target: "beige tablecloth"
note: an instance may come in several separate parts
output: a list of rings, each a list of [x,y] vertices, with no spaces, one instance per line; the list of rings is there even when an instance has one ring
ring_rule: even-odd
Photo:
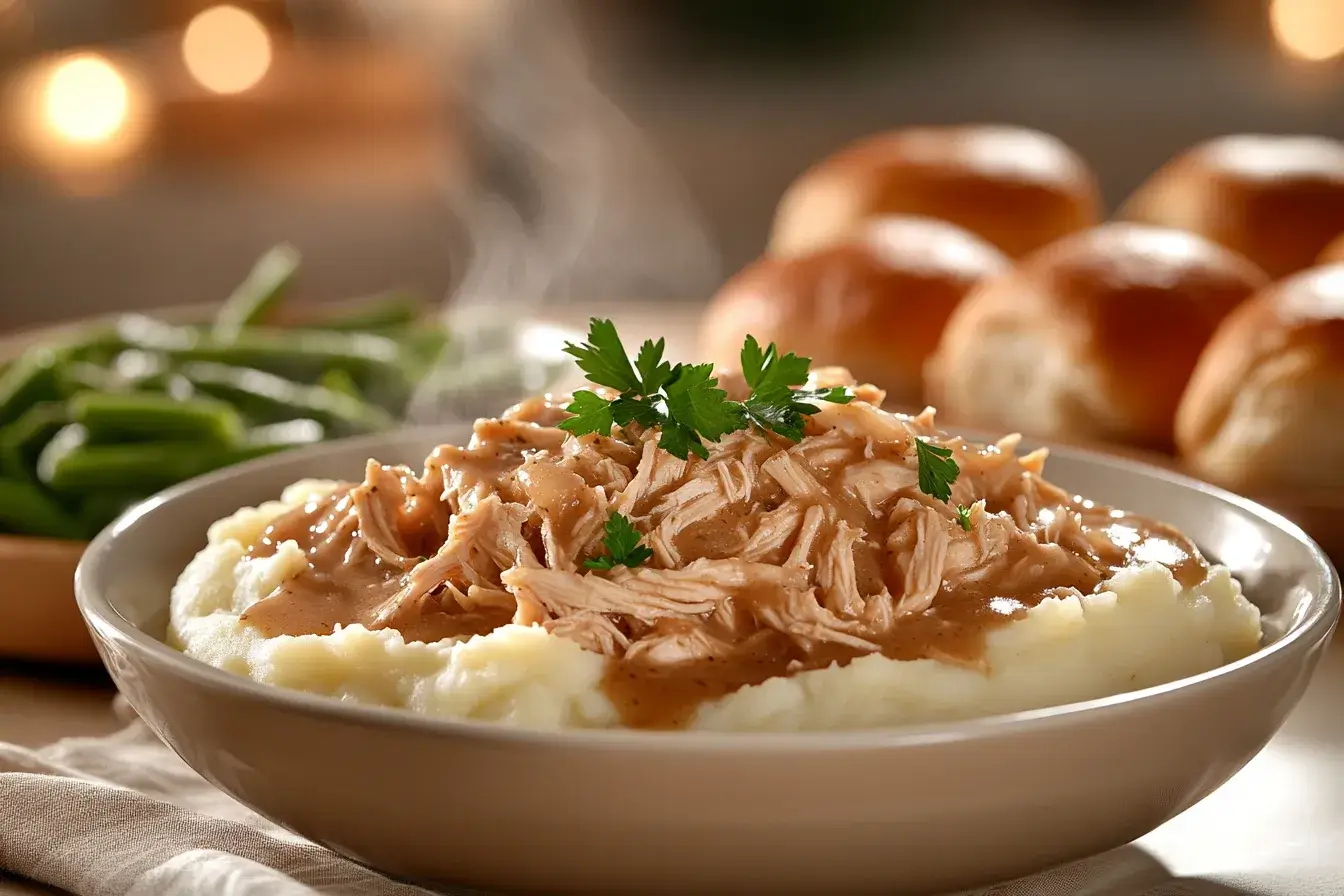
[[[108,737],[67,739],[37,750],[0,743],[0,872],[42,883],[79,896],[168,896],[217,893],[232,896],[408,896],[430,891],[392,881],[290,834],[252,813],[199,778],[123,706],[126,728]],[[979,891],[985,896],[1339,896],[1344,893],[1344,711],[1344,651],[1335,648],[1283,733],[1239,775],[1203,803],[1133,845],[1036,877]]]
[[[82,896],[147,896],[226,893],[232,896],[285,896],[317,893],[356,896],[418,896],[429,891],[392,881],[307,842],[259,817],[198,777],[118,700],[118,709],[130,720],[122,731],[103,738],[70,738],[34,751],[0,743],[0,869]]]

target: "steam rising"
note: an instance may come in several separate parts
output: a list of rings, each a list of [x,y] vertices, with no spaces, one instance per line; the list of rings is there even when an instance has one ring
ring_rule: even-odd
[[[560,3],[499,0],[364,2],[372,25],[444,62],[445,83],[458,85],[470,159],[467,185],[450,189],[450,200],[459,211],[463,231],[449,248],[457,275],[444,312],[461,339],[412,404],[411,418],[418,423],[457,417],[491,400],[479,386],[461,383],[461,370],[481,364],[500,369],[509,365],[499,357],[501,324],[544,318],[563,304],[581,305],[589,300],[675,300],[706,295],[718,282],[719,258],[683,185],[649,148],[635,127],[590,79],[579,40]],[[538,381],[545,373],[533,365],[522,376]]]

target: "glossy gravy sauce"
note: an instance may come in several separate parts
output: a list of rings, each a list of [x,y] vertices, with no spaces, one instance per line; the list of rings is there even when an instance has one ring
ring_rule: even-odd
[[[343,489],[288,512],[270,525],[247,553],[254,558],[273,555],[281,541],[294,540],[307,555],[308,567],[247,610],[242,619],[267,635],[329,634],[337,624],[398,629],[408,641],[431,641],[487,633],[511,620],[512,611],[494,607],[465,612],[454,600],[438,600],[443,586],[410,605],[398,605],[397,596],[411,576],[410,570],[383,561],[362,541],[349,490]],[[883,634],[862,633],[885,656],[900,660],[930,658],[982,669],[986,635],[1063,588],[1092,593],[1115,569],[1153,561],[1169,567],[1183,588],[1203,582],[1208,570],[1196,547],[1171,526],[1066,496],[1054,508],[1078,513],[1090,552],[1089,561],[1067,569],[1022,570],[1009,552],[1005,566],[1016,571],[1008,578],[943,589],[926,611],[903,616]],[[736,613],[733,627],[724,627],[714,615],[702,620],[662,620],[657,626],[701,625],[732,648],[716,656],[668,668],[610,657],[602,685],[628,727],[677,728],[686,725],[700,703],[776,677],[848,662],[870,652],[844,644],[822,643],[807,651],[778,631],[740,624],[750,613]],[[887,572],[872,544],[886,544],[885,521],[828,487],[840,517],[865,528],[869,535],[855,547],[860,590],[869,595],[885,587],[899,600],[901,577]],[[746,522],[741,508],[731,508],[723,516],[688,527],[676,541],[683,558],[734,556],[742,547]],[[780,598],[777,594],[747,590],[732,598],[743,607]],[[417,548],[431,555],[442,542],[438,545],[421,541]],[[830,483],[832,471],[813,470],[819,480]]]
[[[1195,587],[1207,577],[1207,565],[1189,540],[1168,525],[1106,508],[1081,508],[1084,530],[1098,550],[1101,569],[1053,578],[1048,586],[1023,588],[1009,594],[989,583],[979,588],[942,589],[929,609],[902,617],[885,634],[863,636],[877,643],[879,653],[894,660],[932,659],[982,669],[986,637],[991,630],[1019,618],[1058,589],[1072,588],[1082,593],[1095,592],[1113,571],[1138,563],[1156,562],[1168,567],[1183,588]],[[826,642],[807,652],[777,630],[761,630],[742,640],[728,657],[716,657],[665,669],[618,658],[609,659],[602,685],[628,727],[670,729],[686,727],[703,701],[725,696],[745,686],[757,685],[771,678],[844,664],[871,652],[846,645]],[[896,582],[887,584],[893,595],[900,596]]]
[[[397,606],[395,601],[411,572],[383,561],[359,537],[358,523],[348,491],[342,488],[328,497],[314,500],[282,516],[265,529],[260,539],[246,550],[249,557],[271,557],[283,541],[295,541],[306,554],[309,566],[243,613],[241,620],[258,628],[267,637],[282,635],[330,634],[337,625],[361,624],[370,629],[395,628],[409,641],[431,641],[487,633],[509,621],[512,613],[486,610],[470,613],[461,611],[455,601],[441,602],[434,593],[407,607]],[[419,545],[431,553],[437,548]]]

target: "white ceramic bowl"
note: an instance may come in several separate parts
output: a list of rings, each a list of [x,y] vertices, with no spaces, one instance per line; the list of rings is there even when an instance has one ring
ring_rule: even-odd
[[[133,511],[92,543],[77,572],[77,597],[106,665],[139,714],[194,768],[246,805],[318,843],[402,878],[486,889],[554,893],[925,893],[1000,881],[1123,844],[1149,831],[1215,790],[1266,744],[1303,693],[1339,615],[1339,582],[1327,558],[1295,525],[1249,501],[1166,471],[1081,451],[1060,450],[1049,461],[1051,479],[1081,494],[1170,521],[1189,533],[1211,557],[1230,566],[1264,614],[1266,645],[1242,661],[1194,678],[1103,700],[959,723],[856,732],[790,735],[609,731],[543,733],[434,719],[262,686],[188,659],[161,643],[171,583],[204,540],[207,524],[239,507],[276,496],[285,484],[306,476],[358,478],[367,457],[418,464],[438,441],[461,439],[462,430],[412,430],[273,456],[178,486]]]

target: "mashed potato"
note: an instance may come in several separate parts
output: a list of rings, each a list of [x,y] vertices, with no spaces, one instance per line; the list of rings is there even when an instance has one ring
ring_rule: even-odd
[[[691,728],[725,731],[793,731],[859,728],[966,718],[1074,702],[1139,689],[1207,671],[1252,653],[1260,643],[1259,614],[1224,567],[1214,567],[1201,585],[1183,591],[1166,567],[1150,564],[1118,572],[1100,593],[1044,600],[1019,619],[988,632],[983,671],[933,660],[899,661],[874,653],[850,663],[772,679],[700,705]],[[285,543],[270,557],[245,559],[245,548],[284,510],[332,490],[334,483],[304,481],[287,488],[280,501],[241,510],[211,526],[207,545],[184,571],[172,593],[169,641],[197,660],[272,685],[444,717],[489,721],[533,728],[599,728],[620,726],[619,713],[600,687],[607,658],[535,626],[506,625],[485,636],[431,643],[406,643],[399,631],[351,625],[331,634],[266,637],[240,621],[240,614],[304,567],[305,557],[294,542]]]

